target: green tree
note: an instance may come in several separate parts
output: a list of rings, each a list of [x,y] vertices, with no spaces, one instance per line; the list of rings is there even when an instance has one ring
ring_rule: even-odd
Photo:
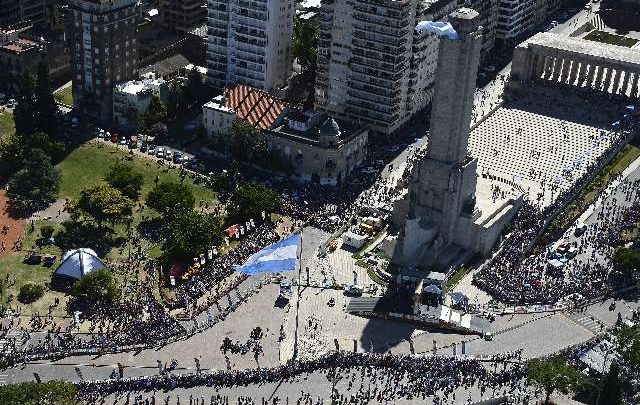
[[[18,301],[24,304],[28,304],[32,303],[36,301],[43,296],[45,291],[45,286],[31,283],[28,283],[21,286],[19,292],[18,297]]]
[[[60,175],[59,170],[52,165],[51,160],[41,149],[33,149],[23,164],[23,168],[10,177],[8,183],[7,197],[12,208],[23,213],[33,212],[44,208],[54,201],[60,184]]]
[[[135,171],[132,166],[122,163],[116,163],[111,167],[110,172],[105,176],[105,181],[114,188],[120,191],[124,195],[132,200],[137,201],[140,195],[140,192],[144,182],[144,178],[143,175]]]
[[[618,248],[615,252],[612,258],[612,262],[615,268],[629,275],[634,270],[640,269],[640,249]]]
[[[139,128],[143,121],[143,118],[135,107],[131,105],[129,105],[126,110],[124,115],[127,120],[127,124],[131,127],[137,129]]]
[[[25,382],[17,384],[11,384],[0,386],[0,404],[5,405],[78,405],[80,402],[77,397],[77,391],[75,387],[72,383],[60,381],[48,381],[43,383],[31,382]]]
[[[53,236],[54,230],[54,228],[53,227],[49,225],[45,225],[40,228],[40,233],[42,237],[43,238],[47,239]]]
[[[245,121],[236,121],[229,130],[228,134],[222,136],[221,142],[230,142],[228,149],[231,153],[233,157],[239,161],[248,163],[263,164],[267,155],[267,145],[263,135],[257,131],[257,129]]]
[[[70,294],[76,302],[90,307],[103,306],[107,306],[111,305],[119,300],[121,291],[118,287],[117,283],[111,272],[107,268],[103,268],[91,272],[85,275],[73,284],[70,291]]]
[[[172,218],[182,212],[191,210],[195,204],[195,199],[192,191],[190,187],[183,184],[172,182],[164,182],[155,186],[148,194],[146,200],[146,204],[160,213],[166,218]]]
[[[20,169],[30,153],[35,149],[41,149],[54,163],[60,161],[64,155],[65,147],[63,143],[51,141],[46,133],[40,132],[33,132],[20,135],[16,134],[5,139],[0,145],[0,164],[2,164],[4,173],[12,173]]]
[[[151,102],[147,110],[144,115],[144,123],[147,127],[160,122],[166,119],[167,115],[167,108],[165,104],[161,100],[159,96],[154,94],[152,97]]]
[[[100,226],[104,221],[115,222],[120,222],[130,217],[133,209],[133,201],[122,193],[121,191],[105,183],[101,183],[83,189],[77,202],[73,206],[72,210],[76,209],[85,214],[90,215]]]
[[[558,356],[550,359],[533,359],[527,363],[527,377],[530,382],[542,388],[545,392],[545,403],[549,404],[551,395],[556,390],[564,394],[580,389],[587,385],[588,381],[587,377],[571,365],[567,363],[565,359]]]
[[[623,359],[633,368],[640,368],[640,324],[637,324],[631,327],[625,325],[616,333],[618,350]]]
[[[187,103],[190,105],[203,99],[205,95],[206,86],[203,86],[203,81],[202,76],[198,69],[194,67],[190,72],[188,76],[186,85],[184,86],[183,95],[186,99]]]
[[[13,113],[14,117],[16,134],[19,136],[36,132],[38,125],[35,97],[35,83],[33,78],[29,71],[25,71],[20,78],[19,87],[19,94],[17,98],[17,104],[14,109]]]
[[[619,375],[620,369],[616,362],[612,363],[608,372],[604,378],[602,389],[598,397],[598,401],[596,405],[615,405],[622,404],[622,386]]]
[[[257,183],[249,183],[237,188],[234,192],[231,198],[231,203],[235,213],[241,217],[248,218],[260,218],[262,210],[267,214],[275,212],[279,209],[281,204],[280,197],[277,193]]]
[[[222,239],[221,229],[222,225],[221,219],[209,213],[200,213],[192,209],[180,212],[161,228],[161,235],[163,239],[163,252],[167,261],[176,260],[185,262],[190,260],[198,254],[205,253],[210,246],[219,244]]]
[[[292,42],[292,53],[293,57],[297,58],[299,63],[304,70],[310,69],[315,69],[319,31],[319,23],[315,20],[296,19],[294,26],[294,30]]]
[[[37,129],[48,134],[53,134],[56,128],[56,124],[58,113],[58,109],[53,96],[53,92],[49,75],[49,71],[48,64],[44,60],[39,62],[37,69],[37,74],[35,92],[35,103],[37,114]]]

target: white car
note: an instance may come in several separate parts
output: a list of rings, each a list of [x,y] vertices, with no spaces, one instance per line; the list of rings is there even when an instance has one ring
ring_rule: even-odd
[[[165,151],[163,147],[158,147],[156,151],[156,157],[161,158],[165,157],[164,156],[164,151]]]

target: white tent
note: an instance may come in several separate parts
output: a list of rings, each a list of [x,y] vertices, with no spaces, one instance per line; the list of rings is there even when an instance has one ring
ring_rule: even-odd
[[[92,249],[86,248],[81,248],[68,251],[62,256],[60,265],[59,265],[52,275],[57,276],[63,276],[75,279],[79,279],[83,276],[92,271],[106,267],[102,261],[98,258],[96,253]]]

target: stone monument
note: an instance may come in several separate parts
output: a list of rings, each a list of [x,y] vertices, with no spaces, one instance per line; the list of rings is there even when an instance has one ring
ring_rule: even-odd
[[[477,160],[468,154],[468,142],[474,96],[482,39],[479,14],[475,10],[462,8],[448,15],[449,27],[436,26],[435,31],[441,33],[436,79],[436,85],[431,114],[430,132],[426,154],[415,166],[408,189],[408,201],[400,201],[396,209],[403,210],[401,217],[403,222],[394,253],[394,261],[406,267],[417,267],[430,268],[436,265],[445,266],[465,257],[467,253],[479,252],[486,253],[494,244],[504,225],[516,211],[515,204],[510,205],[506,211],[503,206],[493,207],[489,204],[489,211],[497,208],[501,212],[485,212],[485,207],[477,202]]]

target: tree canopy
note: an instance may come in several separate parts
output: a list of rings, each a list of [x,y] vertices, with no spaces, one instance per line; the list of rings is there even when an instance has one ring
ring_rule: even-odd
[[[0,386],[0,404],[7,405],[40,405],[44,404],[59,405],[75,405],[80,403],[77,397],[77,391],[75,387],[72,383],[60,381],[48,381],[43,383],[31,382],[25,382],[17,384],[11,384]]]
[[[98,306],[108,306],[118,301],[120,297],[120,290],[115,279],[110,270],[103,268],[91,272],[85,275],[73,284],[70,291],[70,295],[75,299],[77,304],[85,305],[91,308]]]
[[[626,273],[628,273],[634,270],[640,270],[640,249],[624,248],[617,248],[613,256],[612,262],[615,268]]]
[[[48,69],[46,62],[41,61],[38,66],[37,74],[35,80],[29,72],[25,71],[20,80],[19,87],[19,95],[17,98],[17,104],[14,110],[14,118],[17,136],[26,135],[39,131],[49,134],[55,133],[58,112],[58,108],[53,97],[50,79]]]
[[[54,201],[60,184],[60,171],[52,165],[51,160],[41,149],[32,149],[23,164],[23,168],[16,172],[9,178],[7,196],[12,209],[25,213],[34,212],[44,208]]]
[[[184,184],[173,182],[163,182],[155,186],[148,194],[146,200],[146,204],[160,213],[166,218],[172,218],[181,212],[191,210],[195,204],[195,200],[191,188]]]
[[[163,240],[163,250],[166,258],[174,260],[189,261],[198,254],[205,253],[210,246],[219,244],[222,239],[221,231],[222,225],[221,219],[209,213],[200,213],[192,209],[180,212],[167,223],[162,226],[161,233]]]
[[[624,360],[630,364],[632,368],[640,368],[640,324],[637,324],[631,327],[627,326],[623,326],[616,334],[617,339],[618,351]]]
[[[319,26],[318,22],[311,19],[307,20],[298,18],[295,22],[294,27],[294,32],[292,42],[292,55],[297,58],[299,63],[304,70],[311,68],[315,68],[316,62],[318,38],[319,34]]]
[[[34,132],[20,135],[16,134],[8,137],[4,140],[0,142],[0,154],[2,155],[0,161],[5,172],[10,173],[14,172],[20,169],[30,153],[35,149],[40,149],[55,163],[61,160],[65,151],[64,143],[51,141],[49,136],[43,132]]]
[[[588,381],[587,377],[561,357],[557,356],[549,359],[533,359],[527,363],[527,377],[530,382],[542,388],[545,392],[545,403],[549,403],[551,394],[556,390],[564,394],[580,389],[587,385]]]
[[[86,188],[81,191],[80,196],[72,210],[78,209],[83,213],[92,217],[98,224],[102,224],[104,221],[115,222],[123,221],[131,216],[134,202],[120,191],[105,183],[101,183]]]
[[[167,118],[167,108],[165,104],[161,100],[159,96],[154,94],[152,97],[151,102],[148,109],[144,115],[144,122],[145,126],[150,126],[157,123],[161,122]]]
[[[130,165],[118,162],[113,165],[105,178],[105,181],[114,188],[120,191],[124,195],[132,200],[137,201],[140,195],[141,189],[144,183],[144,179],[143,175],[135,171],[133,167]]]
[[[279,209],[281,204],[280,197],[277,193],[257,183],[249,183],[237,188],[234,192],[231,198],[231,202],[236,214],[241,217],[250,218],[259,218],[263,210],[268,214],[275,212]]]

